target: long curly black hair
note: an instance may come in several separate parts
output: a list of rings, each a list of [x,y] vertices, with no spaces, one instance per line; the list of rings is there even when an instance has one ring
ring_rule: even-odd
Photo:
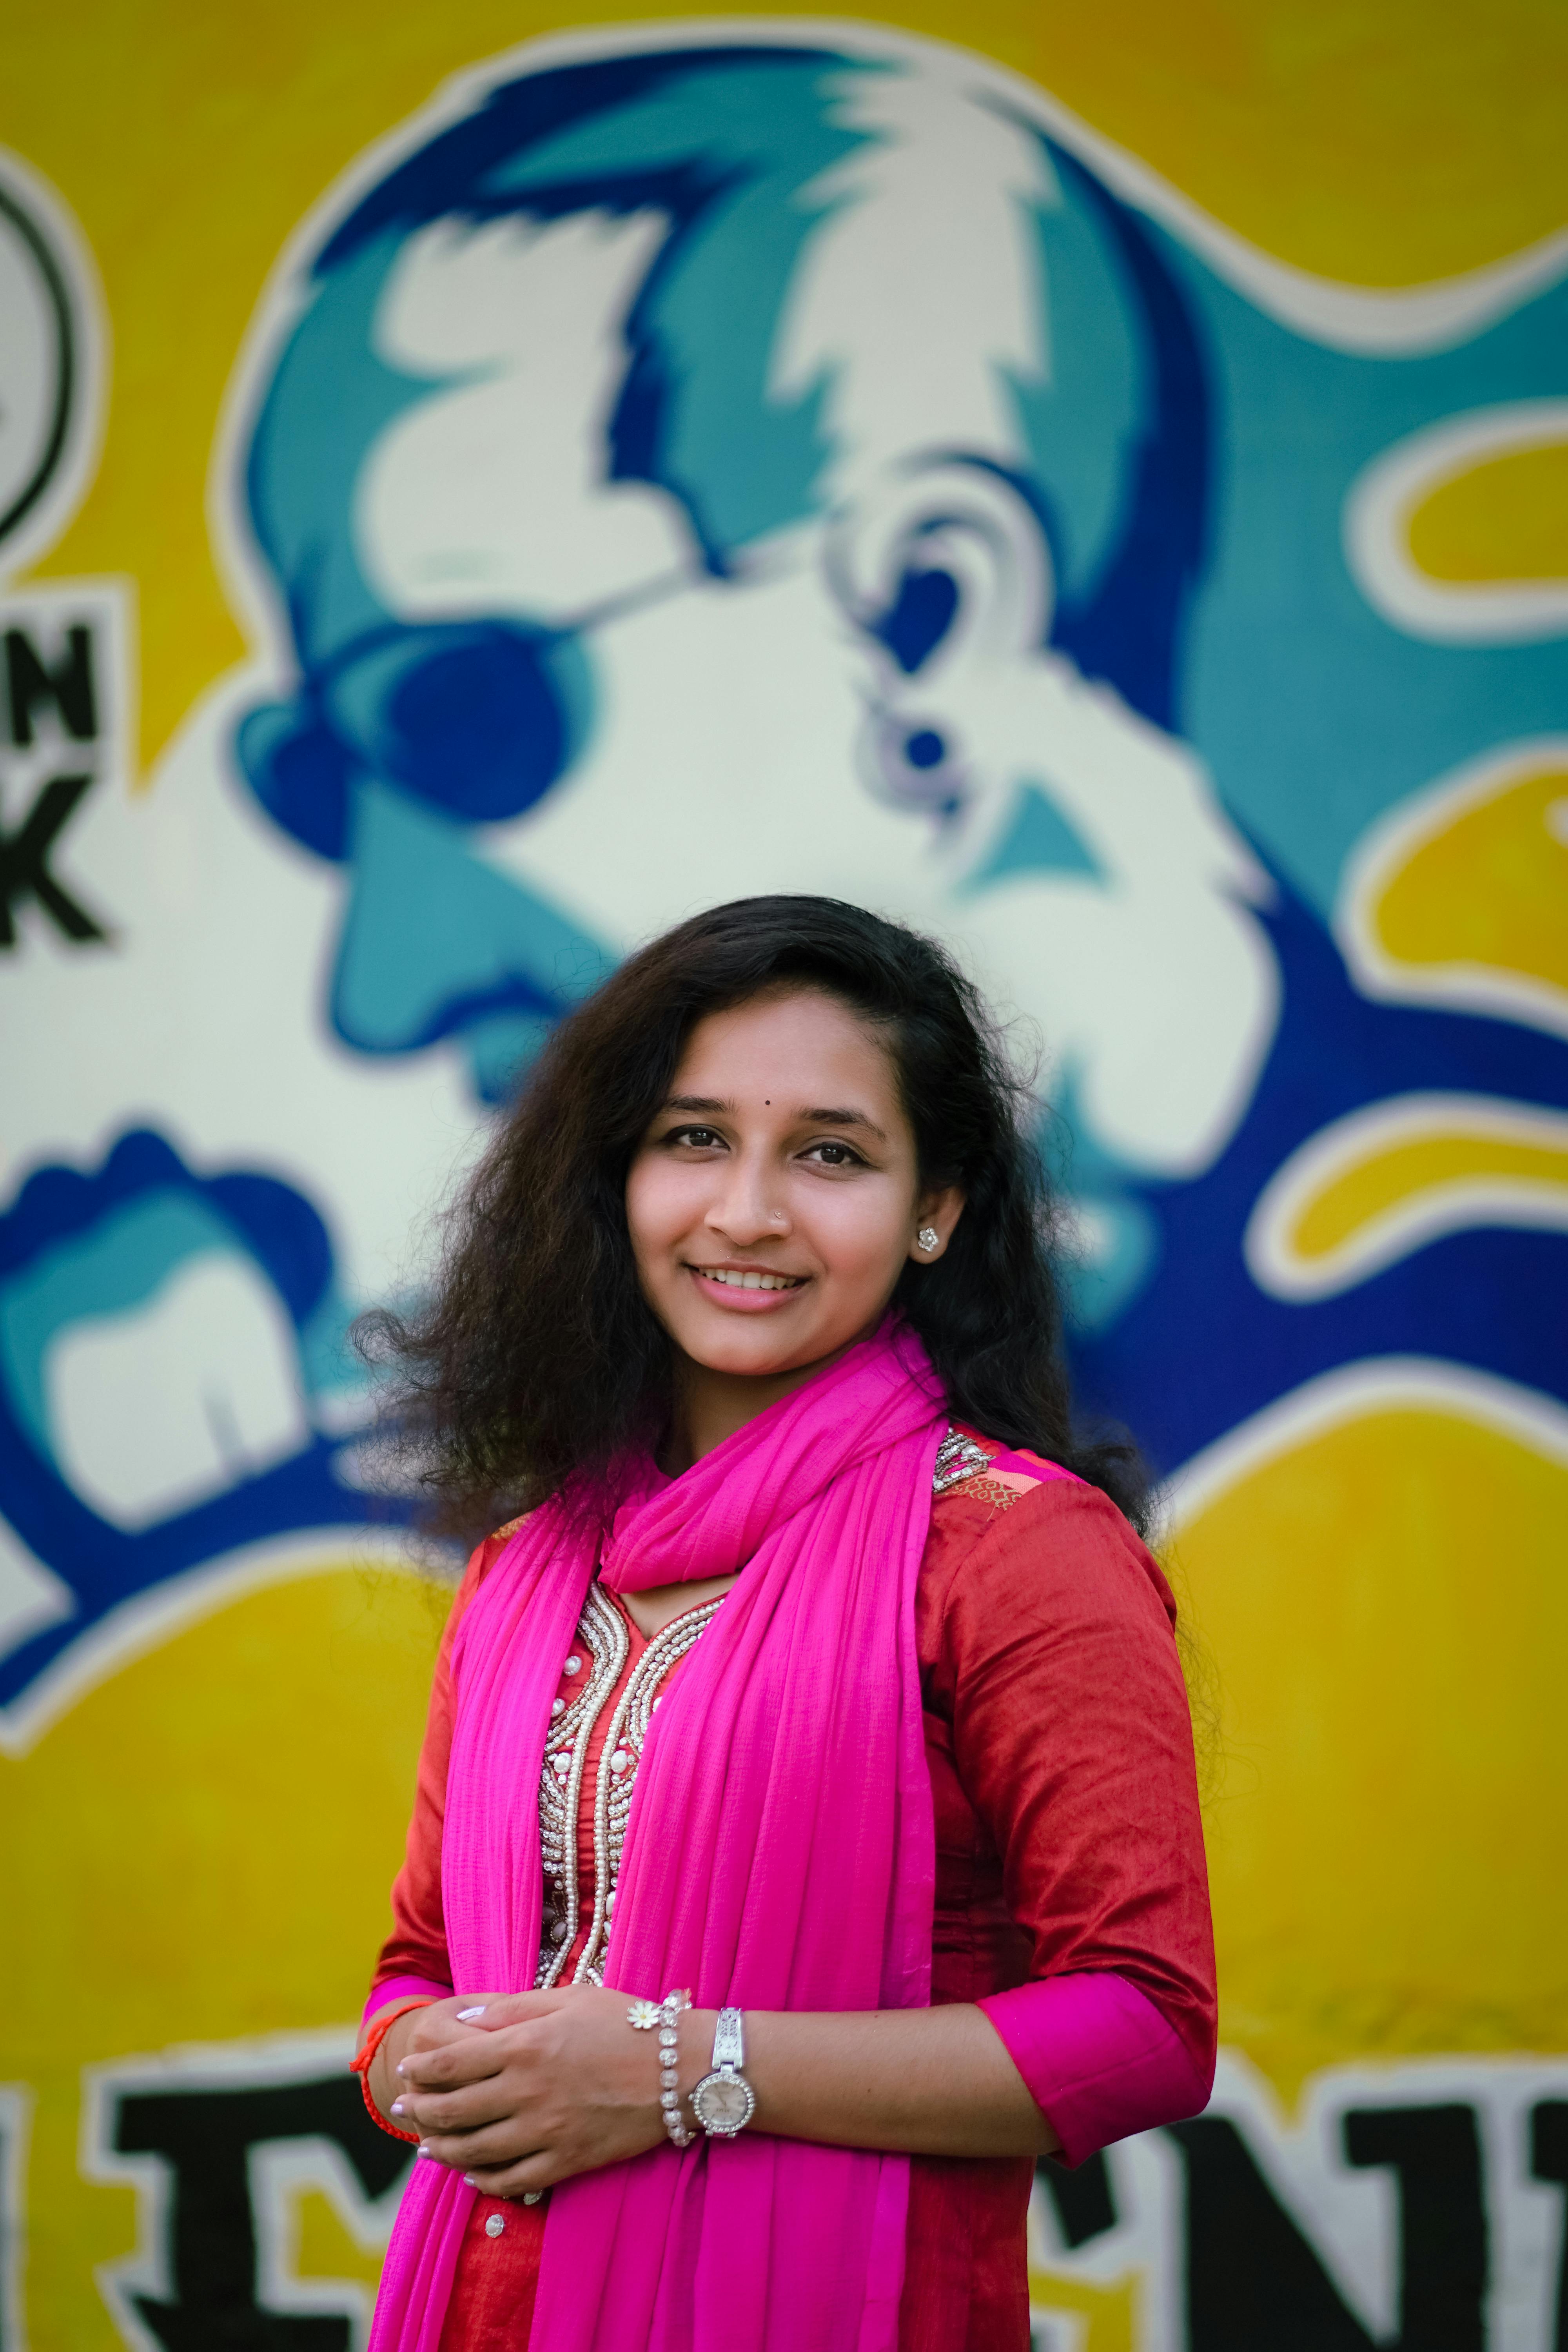
[[[577,1479],[590,1484],[630,1440],[656,1438],[669,1412],[672,1347],[639,1289],[623,1200],[630,1159],[669,1090],[689,1032],[703,1017],[795,985],[826,991],[875,1027],[891,1055],[925,1186],[961,1185],[967,1203],[945,1254],[931,1266],[906,1265],[891,1302],[923,1339],[956,1421],[1059,1462],[1106,1491],[1140,1528],[1146,1523],[1146,1490],[1134,1446],[1120,1433],[1090,1437],[1075,1429],[1055,1260],[1059,1233],[1050,1182],[1033,1139],[1038,1109],[977,992],[937,942],[845,902],[805,895],[744,898],[693,917],[637,952],[555,1030],[448,1219],[444,1265],[426,1303],[414,1313],[367,1318],[361,1344],[395,1374],[391,1416],[424,1494],[432,1531],[472,1539]]]

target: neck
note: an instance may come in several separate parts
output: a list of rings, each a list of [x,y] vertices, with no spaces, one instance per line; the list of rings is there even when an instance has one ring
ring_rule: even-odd
[[[668,1475],[679,1475],[762,1412],[842,1358],[866,1333],[813,1362],[773,1375],[745,1375],[722,1372],[682,1355],[677,1359],[674,1385],[674,1408],[668,1434],[658,1451],[658,1464]]]

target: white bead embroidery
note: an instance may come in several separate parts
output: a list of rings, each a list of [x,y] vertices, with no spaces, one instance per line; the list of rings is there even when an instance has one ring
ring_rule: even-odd
[[[991,1457],[973,1441],[951,1427],[936,1454],[932,1482],[933,1496],[940,1496],[964,1480],[989,1469]]]

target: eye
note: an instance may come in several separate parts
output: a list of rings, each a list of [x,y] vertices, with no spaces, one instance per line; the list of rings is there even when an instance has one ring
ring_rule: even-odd
[[[724,1139],[714,1129],[700,1126],[683,1126],[668,1132],[662,1140],[668,1145],[680,1144],[698,1149],[710,1149],[723,1146]]]
[[[865,1166],[865,1160],[847,1144],[837,1140],[826,1139],[810,1147],[803,1156],[807,1160],[816,1159],[823,1165],[832,1167]]]

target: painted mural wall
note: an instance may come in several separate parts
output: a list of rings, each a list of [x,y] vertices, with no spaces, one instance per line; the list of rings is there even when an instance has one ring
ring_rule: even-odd
[[[1128,5],[1090,24],[1005,1],[850,22],[772,16],[565,26],[515,9],[279,5],[266,22],[96,5],[12,32],[0,118],[0,2351],[359,2347],[404,2165],[342,2071],[397,1860],[442,1603],[366,1462],[373,1399],[347,1334],[361,1308],[417,1289],[431,1218],[552,1024],[637,940],[696,907],[757,890],[830,890],[940,931],[1015,1018],[1074,1210],[1074,1349],[1088,1402],[1132,1425],[1167,1485],[1165,1549],[1201,1638],[1225,2057],[1209,2114],[1041,2180],[1030,2227],[1037,2343],[1054,2352],[1561,2352],[1568,2344],[1568,1909],[1562,1865],[1568,1480],[1568,32],[1549,11]]]

